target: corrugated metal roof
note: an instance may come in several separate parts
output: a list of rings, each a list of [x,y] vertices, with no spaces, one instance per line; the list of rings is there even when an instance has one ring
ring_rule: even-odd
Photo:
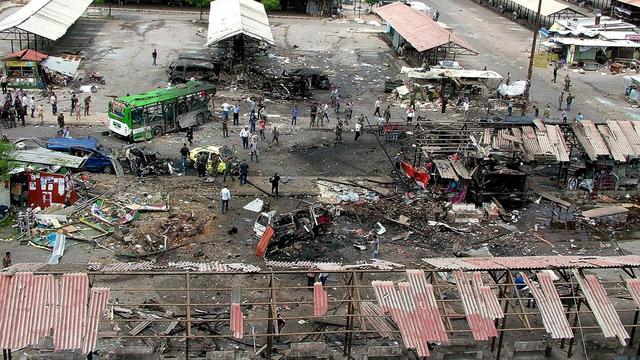
[[[322,316],[326,314],[328,307],[328,296],[327,292],[321,282],[316,282],[313,288],[314,310],[314,316]]]
[[[629,335],[626,330],[615,308],[608,297],[605,289],[594,275],[586,275],[583,279],[578,270],[574,269],[573,274],[586,298],[589,305],[597,322],[601,328],[605,337],[617,337],[622,345],[626,346],[626,339],[629,339]]]
[[[400,2],[396,2],[376,8],[374,11],[418,51],[421,52],[441,46],[450,42],[469,50],[474,51],[468,44],[452,33],[438,25],[430,16],[422,12],[413,9]]]
[[[50,56],[40,64],[48,69],[70,77],[75,77],[77,71],[80,64],[80,60],[73,60],[65,59],[61,57]]]
[[[108,300],[110,290],[102,288],[92,290],[91,303],[87,302],[89,287],[87,274],[64,274],[59,282],[53,275],[37,275],[27,272],[21,272],[11,276],[0,273],[0,348],[17,349],[32,345],[39,345],[52,331],[55,350],[67,350],[83,349],[85,354],[95,349],[99,320]],[[87,303],[89,307],[89,316],[87,317]]]
[[[215,0],[210,3],[210,9],[208,33],[206,47],[237,35],[242,34],[260,41],[273,45],[275,44],[267,15],[263,4],[252,0]]]
[[[22,49],[6,55],[3,59],[16,59],[25,61],[29,61],[38,62],[47,59],[48,55],[31,49]]]
[[[15,27],[21,30],[35,34],[54,41],[63,36],[71,25],[82,15],[93,0],[32,0],[22,8],[0,22],[0,32],[8,30]]]
[[[383,338],[393,338],[393,333],[395,329],[390,322],[386,315],[378,305],[367,301],[361,302],[361,310],[362,314],[365,318],[373,327]]]
[[[569,5],[553,0],[542,0],[541,15],[547,17],[566,9],[570,9]],[[532,12],[537,13],[538,5],[538,0],[509,0],[512,2],[519,5],[524,7]]]
[[[525,274],[521,274],[530,291],[535,299],[540,311],[544,327],[553,339],[564,338],[573,338],[573,332],[565,314],[563,305],[550,275],[544,272],[537,272],[537,278],[540,285],[534,284]]]
[[[640,279],[627,279],[626,281],[627,287],[627,289],[632,297],[635,303],[636,307],[640,309]]]
[[[87,158],[83,157],[79,157],[39,147],[20,150],[16,150],[12,153],[12,157],[19,162],[49,165],[63,166],[71,168],[80,168]]]
[[[626,255],[624,256],[609,256],[605,257],[595,256],[539,256],[517,257],[496,257],[474,258],[426,258],[422,260],[438,270],[486,270],[509,269],[542,269],[565,268],[596,268],[640,266],[640,256],[634,255]]]
[[[408,281],[411,287],[412,296],[415,298],[416,310],[415,315],[421,325],[422,331],[426,333],[427,341],[448,341],[448,336],[436,300],[432,285],[427,283],[427,279],[423,270],[407,270],[406,273]]]
[[[157,268],[152,261],[145,261],[141,262],[120,262],[108,264],[97,263],[93,262],[87,265],[87,269],[91,271],[116,272],[136,271],[143,270],[152,270]]]
[[[583,120],[583,121],[572,124],[572,127],[576,136],[587,154],[592,161],[597,160],[598,156],[607,156],[611,154],[604,140],[600,134],[595,124],[589,120]]]
[[[461,301],[463,305],[467,320],[475,340],[487,340],[491,337],[497,336],[497,330],[494,323],[494,319],[503,317],[499,304],[496,310],[492,300],[487,304],[485,296],[488,298],[492,296],[495,297],[495,293],[491,292],[491,294],[487,293],[484,286],[483,287],[480,273],[476,273],[472,274],[470,279],[466,274],[461,271],[454,271],[453,275],[455,279]],[[497,297],[495,301],[497,304]]]

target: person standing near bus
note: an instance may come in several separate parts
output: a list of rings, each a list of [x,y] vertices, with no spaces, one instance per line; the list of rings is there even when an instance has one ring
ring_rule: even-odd
[[[157,65],[156,60],[157,62],[157,50],[155,49],[154,48],[152,52],[153,66],[156,66]]]
[[[183,173],[187,174],[186,173],[187,161],[189,153],[189,149],[187,148],[186,143],[183,143],[183,147],[180,150],[181,157],[182,163]]]

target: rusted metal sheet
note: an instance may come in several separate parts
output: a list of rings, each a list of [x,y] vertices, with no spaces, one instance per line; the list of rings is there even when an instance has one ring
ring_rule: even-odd
[[[86,318],[89,284],[87,274],[63,274],[60,283],[60,315],[56,324],[53,340],[55,351],[78,349],[82,347],[83,324]]]
[[[597,128],[605,142],[609,150],[611,155],[614,159],[616,161],[622,162],[626,162],[626,158],[624,153],[619,144],[615,136],[607,125],[597,125]]]
[[[423,270],[407,270],[406,273],[408,281],[411,286],[412,295],[415,300],[416,308],[415,315],[420,323],[422,331],[427,332],[427,340],[432,341],[448,341],[448,336],[436,300],[432,285],[427,283],[426,277]]]
[[[87,269],[91,271],[114,272],[141,271],[148,270],[152,270],[158,268],[152,261],[143,261],[141,262],[118,262],[109,264],[95,263],[88,263]]]
[[[621,126],[622,121],[607,121],[607,125],[606,125],[622,154],[624,157],[631,156],[633,157],[639,154],[635,152],[635,151],[629,140],[629,138],[636,140],[637,136],[635,132],[632,127],[629,136],[624,132]]]
[[[626,281],[627,287],[627,289],[632,297],[635,303],[636,307],[640,309],[640,279],[627,279]]]
[[[589,305],[598,324],[602,330],[605,337],[617,337],[622,345],[626,346],[626,340],[630,338],[621,320],[609,298],[607,296],[606,290],[594,275],[587,275],[583,278],[578,270],[574,269],[573,274],[587,300],[588,305]]]
[[[470,270],[531,269],[574,268],[598,268],[617,267],[640,266],[640,256],[634,255],[626,255],[624,256],[609,256],[605,257],[597,256],[541,256],[519,257],[497,257],[475,258],[426,258],[422,260],[437,270]]]
[[[313,289],[314,307],[314,316],[322,316],[326,314],[328,307],[328,296],[327,292],[321,282],[316,282]]]
[[[636,128],[635,121],[617,121],[616,123],[620,130],[625,136],[631,148],[635,155],[640,155],[640,135],[638,132],[638,128]],[[616,128],[612,128],[613,131],[618,131],[614,129]]]
[[[554,285],[551,277],[548,273],[542,272],[538,272],[537,276],[540,286],[533,283],[526,275],[521,273],[521,275],[537,303],[545,329],[550,334],[553,339],[564,338],[573,338],[573,333],[570,325],[566,317],[561,300]]]
[[[280,268],[299,269],[307,269],[312,268],[322,270],[342,270],[343,268],[341,263],[335,262],[324,262],[302,261],[287,262],[285,261],[273,261],[268,260],[264,263],[268,267]]]
[[[497,336],[497,330],[494,323],[495,319],[503,317],[502,311],[498,305],[497,310],[492,308],[494,304],[487,304],[485,301],[485,295],[488,297],[496,297],[495,293],[489,294],[487,292],[488,287],[482,286],[482,281],[480,273],[476,272],[469,277],[461,271],[454,271],[453,274],[456,281],[460,299],[463,305],[467,320],[475,340],[487,340],[491,337]]]
[[[244,320],[240,305],[239,303],[232,303],[231,306],[230,327],[233,333],[234,338],[238,339],[242,339],[244,330],[243,325]]]
[[[0,269],[0,273],[10,274],[14,274],[18,272],[34,272],[47,264],[43,263],[17,263],[3,269]]]
[[[88,314],[84,328],[84,336],[82,350],[83,354],[88,354],[94,351],[96,346],[99,329],[99,323],[102,312],[105,310],[109,297],[110,290],[107,288],[92,288],[90,296]]]

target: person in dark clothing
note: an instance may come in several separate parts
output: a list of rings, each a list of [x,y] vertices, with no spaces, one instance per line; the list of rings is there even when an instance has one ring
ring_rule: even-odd
[[[242,185],[246,184],[247,180],[248,172],[249,167],[245,159],[243,159],[239,169],[240,173],[240,178],[239,176],[240,184],[241,185]]]
[[[558,70],[557,66],[554,66],[553,73],[553,78],[552,82],[555,83],[556,83]]]
[[[196,158],[196,168],[198,173],[198,177],[202,177],[206,176],[206,169],[208,158],[208,156],[206,152],[199,152]]]
[[[187,131],[187,132],[186,136],[189,143],[189,146],[192,146],[193,138],[193,131],[192,127],[189,127]]]
[[[226,158],[225,161],[225,167],[223,175],[223,182],[226,182],[226,178],[229,176],[231,178],[232,182],[235,182],[235,178],[234,178],[232,170],[232,163],[230,158]]]
[[[446,113],[446,109],[448,102],[448,96],[447,98],[446,96],[442,98],[441,103],[441,113]]]
[[[187,162],[189,154],[189,150],[186,145],[186,143],[183,143],[183,147],[180,150],[183,173],[186,173]]]
[[[229,137],[228,130],[228,119],[226,118],[224,118],[222,124],[222,132],[223,138]]]
[[[156,66],[157,55],[157,51],[155,48],[152,52],[153,65]]]
[[[64,114],[62,112],[58,114],[57,118],[57,122],[60,129],[58,132],[58,134],[62,134],[65,124]]]
[[[315,282],[316,275],[314,271],[313,273],[313,269],[309,269],[307,273],[306,272],[307,280],[307,286],[311,288],[308,289],[311,291],[313,291],[313,287]]]
[[[3,260],[3,268],[5,268],[10,267],[12,263],[11,256],[11,252],[9,252],[7,251]]]
[[[277,199],[279,196],[278,189],[279,185],[280,177],[277,173],[274,173],[274,174],[269,180],[271,184],[271,189],[272,195],[274,195]]]

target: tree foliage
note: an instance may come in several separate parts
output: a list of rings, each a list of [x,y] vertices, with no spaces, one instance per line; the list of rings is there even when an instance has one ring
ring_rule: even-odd
[[[15,149],[13,145],[4,142],[0,142],[0,181],[5,181],[9,179],[11,170],[17,167],[17,163],[14,160],[13,153]]]
[[[193,6],[199,7],[203,7],[208,6],[211,1],[212,0],[185,0],[186,2],[187,3]]]
[[[266,11],[275,11],[280,9],[280,4],[279,0],[262,0],[262,4],[264,5]]]

